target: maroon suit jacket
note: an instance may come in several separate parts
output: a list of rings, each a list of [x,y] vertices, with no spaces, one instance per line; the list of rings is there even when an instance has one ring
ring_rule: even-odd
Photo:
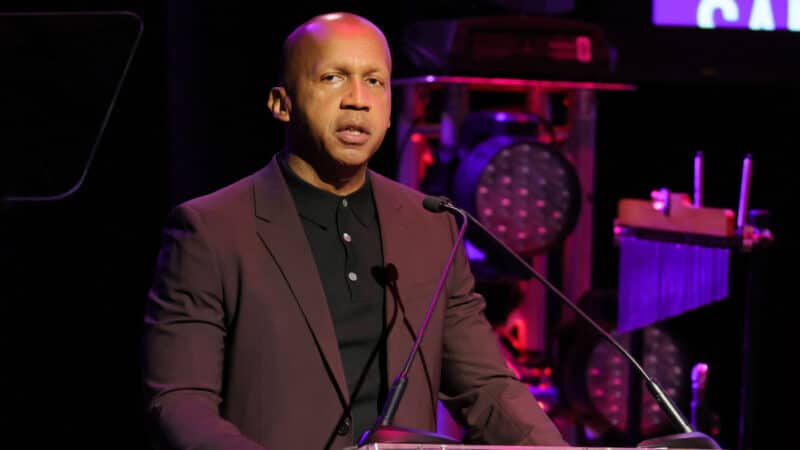
[[[261,171],[219,191],[180,205],[170,215],[146,312],[144,340],[144,375],[148,412],[163,438],[175,448],[308,450],[340,448],[354,444],[353,431],[341,426],[347,407],[349,395],[332,321],[318,273],[301,222],[275,159]],[[498,444],[565,445],[559,433],[526,389],[509,371],[497,347],[497,341],[482,312],[484,300],[473,292],[474,280],[462,250],[457,257],[409,377],[409,384],[393,424],[434,431],[437,400],[441,398],[456,419],[466,424],[468,440]],[[375,173],[370,173],[382,236],[384,258],[392,283],[386,294],[387,323],[391,324],[387,345],[387,368],[390,379],[399,371],[413,342],[413,332],[418,329],[456,236],[456,222],[447,214],[434,214],[422,209],[423,195]]]

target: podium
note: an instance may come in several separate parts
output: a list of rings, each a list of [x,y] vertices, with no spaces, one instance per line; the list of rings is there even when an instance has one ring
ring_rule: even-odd
[[[476,445],[454,444],[407,444],[385,443],[374,443],[358,447],[347,447],[343,450],[640,450],[643,448],[597,447],[571,446],[523,446],[501,445]],[[665,449],[668,447],[647,447],[653,449]]]

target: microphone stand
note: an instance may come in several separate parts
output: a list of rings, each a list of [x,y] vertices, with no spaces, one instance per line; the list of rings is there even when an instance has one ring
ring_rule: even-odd
[[[703,433],[693,430],[689,423],[657,380],[649,375],[633,356],[627,351],[609,334],[552,284],[469,213],[453,205],[449,199],[442,197],[427,197],[424,202],[425,208],[437,212],[447,211],[467,218],[495,243],[501,247],[508,255],[512,257],[534,277],[594,328],[629,361],[644,380],[649,391],[679,433],[650,439],[641,442],[636,447],[649,447],[699,449],[721,449],[718,443],[711,437]]]
[[[418,332],[412,348],[401,370],[395,379],[389,391],[381,412],[374,426],[363,434],[358,443],[359,447],[367,444],[379,442],[390,443],[460,444],[460,442],[444,435],[427,431],[411,429],[392,425],[396,411],[401,401],[408,382],[408,374],[417,353],[446,281],[447,276],[453,264],[457,251],[465,233],[468,222],[466,215],[461,213],[462,222],[456,239],[453,245],[446,264],[429,305],[425,316]]]

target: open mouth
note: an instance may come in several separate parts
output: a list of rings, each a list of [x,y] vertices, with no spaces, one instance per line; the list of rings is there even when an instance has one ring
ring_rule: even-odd
[[[368,141],[370,134],[366,129],[360,126],[348,124],[337,129],[336,134],[337,138],[345,144],[358,145],[364,144]]]

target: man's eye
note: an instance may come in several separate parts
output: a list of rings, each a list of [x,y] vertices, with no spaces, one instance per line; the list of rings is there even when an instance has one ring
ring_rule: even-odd
[[[381,80],[377,78],[368,78],[367,81],[368,84],[375,86],[382,86],[383,84],[382,80]]]
[[[331,82],[337,81],[341,79],[341,76],[337,74],[327,74],[322,77],[322,81]]]

